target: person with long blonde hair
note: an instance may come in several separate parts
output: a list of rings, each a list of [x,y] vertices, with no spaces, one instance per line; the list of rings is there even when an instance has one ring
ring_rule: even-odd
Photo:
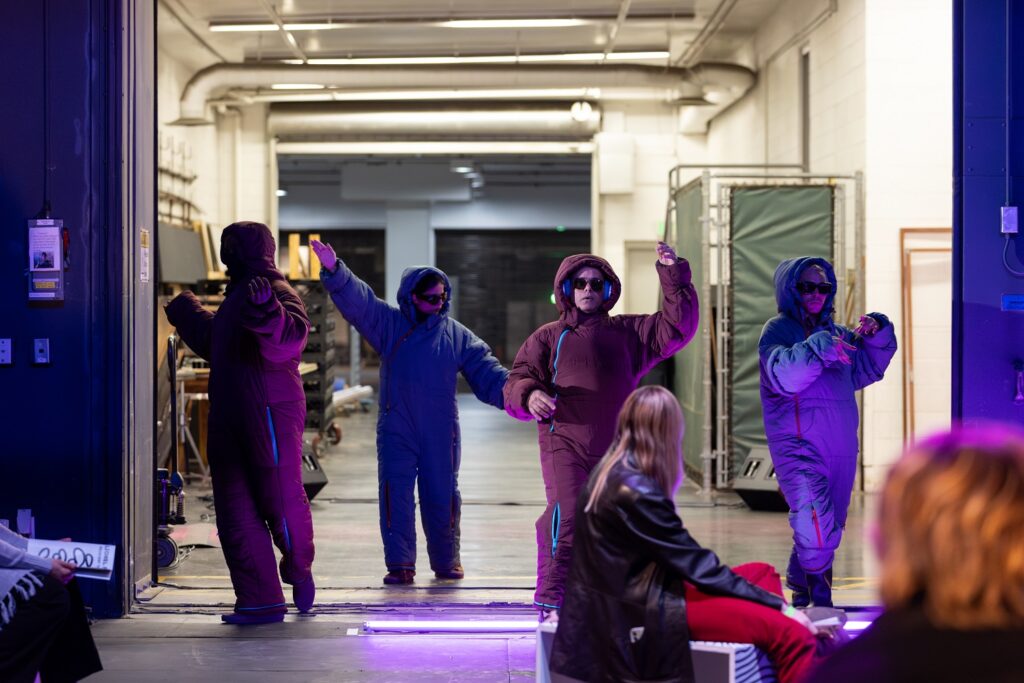
[[[869,628],[815,672],[814,682],[843,683],[868,680],[874,683],[948,682],[1005,683],[1024,681],[1024,431],[1015,426],[993,424],[959,428],[930,437],[909,449],[890,471],[881,495],[874,546],[881,562],[880,591],[885,611]]]
[[[783,601],[780,575],[769,564],[753,563],[730,569],[710,550],[702,547],[684,528],[673,501],[683,475],[681,444],[685,424],[676,398],[663,387],[645,386],[629,394],[619,415],[613,444],[592,473],[576,504],[576,543],[551,658],[551,671],[588,681],[651,680],[693,682],[689,639],[752,643],[767,653],[783,683],[799,682],[812,664],[818,645],[809,619]]]

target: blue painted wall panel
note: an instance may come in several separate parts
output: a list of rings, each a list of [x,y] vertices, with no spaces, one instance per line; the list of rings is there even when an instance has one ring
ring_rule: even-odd
[[[954,6],[954,74],[955,82],[954,171],[954,266],[953,415],[964,420],[993,419],[1024,423],[1024,405],[1013,402],[1015,381],[1014,360],[1024,359],[1024,313],[1000,311],[1001,298],[1007,294],[1024,294],[1024,278],[1013,276],[1003,265],[1003,249],[1008,245],[1000,230],[1000,209],[1007,201],[1007,181],[1004,171],[1007,147],[1005,123],[1007,97],[1005,40],[1007,3],[1002,0],[958,0]],[[1024,206],[1024,120],[1010,117],[1010,161],[1009,198],[1012,205]],[[1024,52],[1015,47],[1009,56],[1011,115],[1024,114]],[[1017,46],[1024,37],[1024,2],[1011,2],[1011,45]],[[1024,272],[1024,235],[1010,240],[1009,260],[1016,269]]]
[[[118,178],[116,57],[106,31],[116,22],[114,1],[5,2],[0,38],[0,92],[6,93],[0,111],[4,142],[0,147],[0,304],[0,337],[13,339],[14,366],[0,368],[0,417],[4,433],[0,446],[0,517],[13,517],[17,508],[30,507],[35,511],[38,536],[75,538],[121,545],[121,348],[120,315],[121,265]],[[54,214],[71,229],[70,268],[65,274],[65,302],[53,306],[27,303],[27,220],[39,211],[43,202],[44,130],[50,137],[49,192]],[[120,608],[119,581],[83,582],[87,600],[100,615],[116,614]],[[43,11],[48,7],[49,117],[43,116]],[[39,367],[30,364],[32,339],[49,338],[53,364]]]

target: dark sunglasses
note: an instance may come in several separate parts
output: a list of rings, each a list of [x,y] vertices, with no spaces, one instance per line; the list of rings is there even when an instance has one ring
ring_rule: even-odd
[[[796,283],[796,290],[801,294],[810,294],[816,291],[823,295],[829,295],[832,291],[832,285],[829,283],[817,283],[801,281]]]
[[[605,281],[599,278],[575,278],[573,281],[573,287],[577,290],[584,290],[589,283],[592,291],[598,292],[603,289]]]
[[[415,294],[416,298],[431,305],[436,305],[444,302],[447,298],[445,293],[440,294],[430,295]]]

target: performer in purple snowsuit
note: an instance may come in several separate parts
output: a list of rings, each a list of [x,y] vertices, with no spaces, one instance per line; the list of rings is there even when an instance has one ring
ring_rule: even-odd
[[[398,309],[377,298],[370,287],[340,262],[331,246],[312,240],[311,245],[323,265],[320,276],[341,314],[361,333],[381,357],[380,393],[377,438],[380,521],[387,571],[384,584],[410,584],[415,580],[416,544],[414,489],[417,485],[430,565],[438,579],[461,579],[465,576],[460,557],[461,496],[457,485],[462,448],[456,397],[457,375],[461,372],[478,399],[496,408],[503,409],[502,389],[509,375],[482,340],[449,315],[451,285],[445,273],[428,265],[405,269],[397,296]]]
[[[833,322],[836,279],[832,265],[823,258],[803,257],[782,261],[775,272],[774,278],[779,315],[766,322],[759,343],[762,407],[768,443],[779,484],[789,506],[794,543],[787,572],[787,584],[794,592],[793,605],[831,606],[832,563],[844,529],[856,471],[858,448],[858,409],[854,392],[881,379],[897,348],[893,324],[880,312],[861,316],[859,326],[852,331]]]
[[[310,506],[301,482],[302,433],[305,421],[305,395],[297,368],[310,325],[303,303],[275,265],[276,247],[268,227],[258,222],[240,222],[226,227],[221,238],[221,256],[230,278],[225,299],[215,314],[205,309],[190,291],[183,292],[166,307],[167,318],[190,348],[210,363],[210,407],[208,448],[218,532],[236,596],[235,613],[221,617],[229,623],[262,623],[282,620],[287,609],[280,581],[292,584],[294,605],[301,611],[309,611],[315,595],[311,568],[314,552]],[[282,552],[279,580],[272,543]]]
[[[556,273],[554,288],[560,319],[539,328],[524,343],[518,353],[505,390],[506,412],[520,420],[537,419],[541,462],[547,505],[536,524],[538,547],[538,573],[535,604],[542,614],[560,608],[570,565],[576,499],[590,473],[611,445],[619,410],[645,373],[689,343],[698,325],[698,298],[692,283],[689,264],[664,243],[659,243],[657,269],[663,292],[662,311],[648,315],[608,315],[621,294],[621,283],[607,261],[594,255],[580,254],[565,258]]]

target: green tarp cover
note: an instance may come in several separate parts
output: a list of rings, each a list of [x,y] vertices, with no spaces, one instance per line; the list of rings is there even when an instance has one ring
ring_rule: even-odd
[[[829,186],[734,187],[730,192],[731,284],[729,292],[731,299],[732,334],[729,369],[731,391],[728,403],[731,427],[730,450],[731,469],[733,475],[752,447],[766,445],[759,392],[759,360],[757,344],[764,324],[777,313],[773,278],[776,267],[784,259],[802,256],[817,256],[831,260],[833,252],[833,188]]]

